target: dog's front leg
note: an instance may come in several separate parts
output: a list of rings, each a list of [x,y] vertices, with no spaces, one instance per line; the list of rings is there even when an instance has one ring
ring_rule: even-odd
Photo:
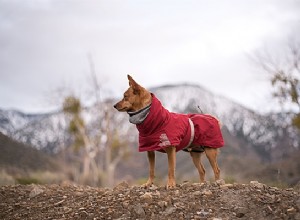
[[[168,160],[168,178],[167,189],[176,187],[175,175],[176,157],[176,148],[174,146],[170,146],[165,149],[166,154],[167,152]]]
[[[149,164],[149,177],[146,183],[141,186],[143,187],[148,187],[152,185],[155,177],[155,151],[148,151],[147,153]]]

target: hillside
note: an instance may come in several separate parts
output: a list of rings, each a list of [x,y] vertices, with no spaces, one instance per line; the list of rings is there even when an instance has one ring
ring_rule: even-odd
[[[61,178],[60,174],[61,170],[60,163],[57,159],[42,152],[34,148],[21,143],[17,142],[6,136],[0,132],[0,151],[1,149],[0,158],[0,185],[6,184],[17,183],[38,182],[43,182],[43,178],[46,183]]]
[[[58,169],[57,165],[53,158],[46,154],[31,147],[21,143],[15,141],[8,137],[4,135],[0,132],[0,147],[1,151],[0,158],[0,167],[8,166],[12,169],[16,169],[21,170],[25,172],[27,171],[48,170],[52,171]]]
[[[71,185],[48,185],[44,186],[36,185],[30,185],[24,186],[20,185],[0,187],[0,219],[6,220],[25,219],[121,219],[149,219],[153,220],[166,219],[212,219],[216,220],[235,219],[255,219],[259,220],[292,219],[300,219],[300,194],[299,189],[281,189],[265,185],[255,181],[250,182],[250,184],[229,184],[219,181],[218,183],[194,184],[189,182],[185,182],[179,185],[175,189],[167,190],[163,187],[159,187],[153,186],[149,189],[143,189],[137,186],[130,186],[125,182],[121,183],[112,189],[104,188],[96,188]]]

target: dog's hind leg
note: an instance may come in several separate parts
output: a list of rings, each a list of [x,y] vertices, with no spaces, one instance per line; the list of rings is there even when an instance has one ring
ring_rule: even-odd
[[[155,177],[155,151],[148,151],[147,153],[149,165],[149,177],[146,183],[141,186],[143,187],[148,187],[152,185]]]
[[[219,180],[220,176],[220,170],[218,166],[217,159],[218,149],[214,148],[206,147],[205,150],[206,155],[212,167],[213,171],[214,172],[215,180]]]
[[[203,183],[205,180],[205,170],[201,162],[201,154],[203,153],[195,152],[190,152],[190,154],[192,158],[194,164],[198,171],[200,180],[200,183]]]

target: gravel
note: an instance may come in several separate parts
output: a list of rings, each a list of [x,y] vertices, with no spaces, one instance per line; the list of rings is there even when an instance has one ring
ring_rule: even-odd
[[[153,186],[147,189],[142,188],[138,186],[130,186],[124,181],[112,189],[73,185],[13,185],[0,187],[0,219],[61,219],[89,219],[93,220],[102,219],[112,219],[116,220],[135,219],[205,219],[218,220],[241,219],[300,219],[300,193],[298,189],[289,188],[287,189],[281,189],[263,184],[256,181],[252,181],[248,184],[226,184],[223,180],[216,183],[208,183],[202,184],[185,182],[179,185],[174,189],[168,190],[164,187]]]

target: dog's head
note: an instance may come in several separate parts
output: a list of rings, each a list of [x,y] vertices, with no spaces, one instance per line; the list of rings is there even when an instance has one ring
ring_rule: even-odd
[[[132,77],[130,75],[126,75],[128,76],[129,83],[129,87],[123,96],[123,99],[115,104],[114,106],[118,111],[123,112],[134,112],[144,108],[148,105],[151,104],[151,93],[134,81]]]

